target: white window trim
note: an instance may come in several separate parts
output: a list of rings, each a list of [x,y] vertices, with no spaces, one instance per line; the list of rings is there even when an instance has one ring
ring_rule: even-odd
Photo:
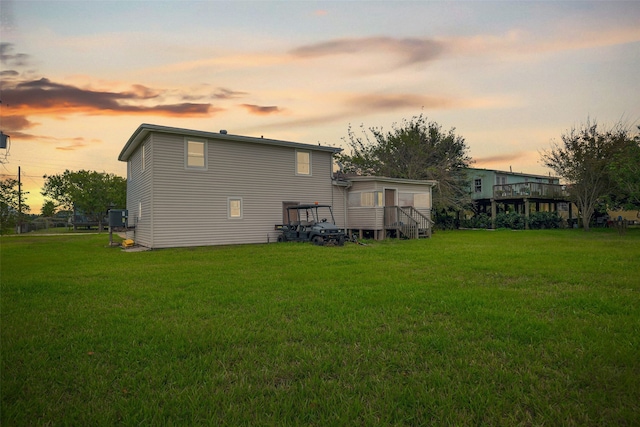
[[[143,143],[141,153],[141,172],[144,172],[145,170],[146,165],[145,162],[145,146]]]
[[[206,171],[208,168],[208,146],[207,141],[195,138],[184,138],[184,165],[185,169],[189,170],[202,171]],[[188,149],[189,142],[203,143],[204,167],[196,166],[190,166],[188,163],[189,158]]]
[[[239,220],[243,219],[243,198],[241,197],[227,197],[227,215],[228,219],[233,220]],[[238,216],[232,216],[231,213],[231,202],[233,201],[239,201],[240,203],[240,215]]]
[[[295,152],[295,172],[296,176],[312,176],[312,152],[308,150],[300,150],[296,149]],[[309,157],[309,173],[307,174],[303,173],[299,173],[298,164],[298,153],[307,153]]]
[[[480,178],[474,178],[474,193],[482,193],[482,179]],[[479,185],[478,183],[479,181]]]

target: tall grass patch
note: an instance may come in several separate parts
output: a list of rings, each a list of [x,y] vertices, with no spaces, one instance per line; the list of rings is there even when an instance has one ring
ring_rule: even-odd
[[[107,236],[6,237],[1,239],[1,420],[3,425],[499,425],[637,425],[640,403],[640,230],[631,230],[623,237],[614,232],[565,230],[438,232],[429,240],[368,242],[368,246],[322,247],[295,243],[176,249],[131,253],[107,247]]]

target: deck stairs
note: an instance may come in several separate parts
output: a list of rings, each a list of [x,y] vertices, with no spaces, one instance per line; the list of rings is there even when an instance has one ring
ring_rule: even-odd
[[[384,219],[385,229],[388,233],[393,234],[398,238],[413,239],[426,238],[431,236],[432,231],[433,221],[429,218],[411,206],[386,206],[384,212]]]

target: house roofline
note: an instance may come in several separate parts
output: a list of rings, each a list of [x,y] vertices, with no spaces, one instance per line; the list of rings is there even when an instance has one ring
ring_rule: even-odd
[[[403,184],[408,184],[429,185],[433,187],[437,185],[437,181],[433,180],[421,180],[398,178],[393,178],[381,176],[348,176],[343,179],[349,181],[361,182],[374,181]]]
[[[467,168],[468,170],[473,171],[484,171],[497,173],[507,175],[523,176],[539,178],[550,179],[559,179],[561,178],[556,176],[550,175],[541,175],[522,172],[503,171],[501,170],[482,168]]]
[[[127,161],[131,155],[150,132],[167,133],[177,135],[189,136],[198,138],[237,142],[253,143],[267,145],[297,148],[308,150],[336,153],[341,152],[342,148],[324,146],[271,139],[228,134],[179,128],[142,123],[131,136],[123,148],[119,155],[118,160],[123,161]]]

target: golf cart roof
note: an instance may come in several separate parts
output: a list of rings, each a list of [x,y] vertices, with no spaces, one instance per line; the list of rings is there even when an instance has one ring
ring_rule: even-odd
[[[332,206],[330,205],[310,204],[302,204],[300,205],[290,206],[286,208],[289,209],[296,209],[294,210],[309,209],[326,207],[330,208]]]

